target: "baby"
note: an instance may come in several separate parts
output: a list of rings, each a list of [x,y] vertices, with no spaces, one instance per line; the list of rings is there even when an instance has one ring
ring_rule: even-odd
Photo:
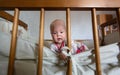
[[[65,22],[64,21],[60,19],[57,19],[53,21],[50,25],[50,29],[53,41],[53,42],[50,47],[52,51],[56,53],[57,55],[58,53],[59,58],[62,60],[66,60],[67,58],[67,54],[63,51],[66,50],[64,49],[69,50],[66,46],[66,29]],[[71,54],[77,54],[83,52],[88,49],[87,46],[82,43],[77,43],[76,41],[76,43],[73,41],[71,42],[72,48],[70,51]]]

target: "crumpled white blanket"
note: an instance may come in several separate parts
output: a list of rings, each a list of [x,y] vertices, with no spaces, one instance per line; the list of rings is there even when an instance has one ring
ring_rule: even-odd
[[[113,43],[115,44],[111,44],[106,46],[100,47],[101,66],[102,70],[102,75],[120,75],[120,62],[118,57],[119,53],[119,46],[118,48],[117,43]],[[91,49],[91,50],[86,51],[82,53],[74,55],[71,55],[72,65],[72,71],[73,75],[95,75],[95,61],[94,56],[95,58],[94,50]],[[67,66],[65,65],[60,65],[58,64],[59,60],[56,54],[49,49],[50,48],[44,47],[43,52],[43,75],[66,75]],[[15,75],[36,75],[37,70],[37,66],[36,62],[22,61],[16,61],[15,64]],[[4,61],[0,63],[2,68],[0,71],[1,73],[4,70],[6,72],[4,68],[8,69],[7,68],[7,66],[3,66],[9,63],[4,63]],[[7,75],[3,73],[2,75]]]
[[[16,52],[16,59],[33,59],[37,58],[35,56],[36,44],[37,43],[33,42],[33,40],[31,39],[26,40],[19,37],[17,39]],[[0,55],[3,55],[8,57],[10,52],[11,36],[10,34],[6,34],[2,32],[0,32]],[[28,40],[32,40],[30,41]]]
[[[106,46],[100,47],[100,57],[101,61],[102,75],[120,75],[120,62],[118,57],[119,53],[119,46],[118,48],[117,43],[113,43],[115,44],[111,44]],[[73,55],[70,56],[72,61],[72,71],[73,75],[95,75],[95,69],[96,71],[95,62],[95,57],[94,50],[90,49],[92,50],[89,50],[79,54]],[[43,63],[43,75],[64,75],[66,74],[67,66],[63,65],[64,66],[60,66],[58,63],[59,60],[56,54],[51,51],[52,50],[46,49],[44,47]]]

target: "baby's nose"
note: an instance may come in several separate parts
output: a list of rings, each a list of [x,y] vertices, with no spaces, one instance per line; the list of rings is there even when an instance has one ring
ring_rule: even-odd
[[[62,34],[58,33],[57,32],[57,36],[60,36]]]
[[[57,33],[57,35],[60,35],[60,33]]]

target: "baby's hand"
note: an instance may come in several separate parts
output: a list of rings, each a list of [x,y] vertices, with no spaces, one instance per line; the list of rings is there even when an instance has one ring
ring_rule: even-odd
[[[59,58],[63,60],[66,60],[67,58],[67,56],[61,52],[59,54]]]

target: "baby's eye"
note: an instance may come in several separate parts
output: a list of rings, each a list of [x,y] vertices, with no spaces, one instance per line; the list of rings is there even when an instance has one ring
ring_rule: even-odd
[[[62,33],[64,32],[59,32]]]
[[[55,32],[51,33],[54,34],[58,34]]]

